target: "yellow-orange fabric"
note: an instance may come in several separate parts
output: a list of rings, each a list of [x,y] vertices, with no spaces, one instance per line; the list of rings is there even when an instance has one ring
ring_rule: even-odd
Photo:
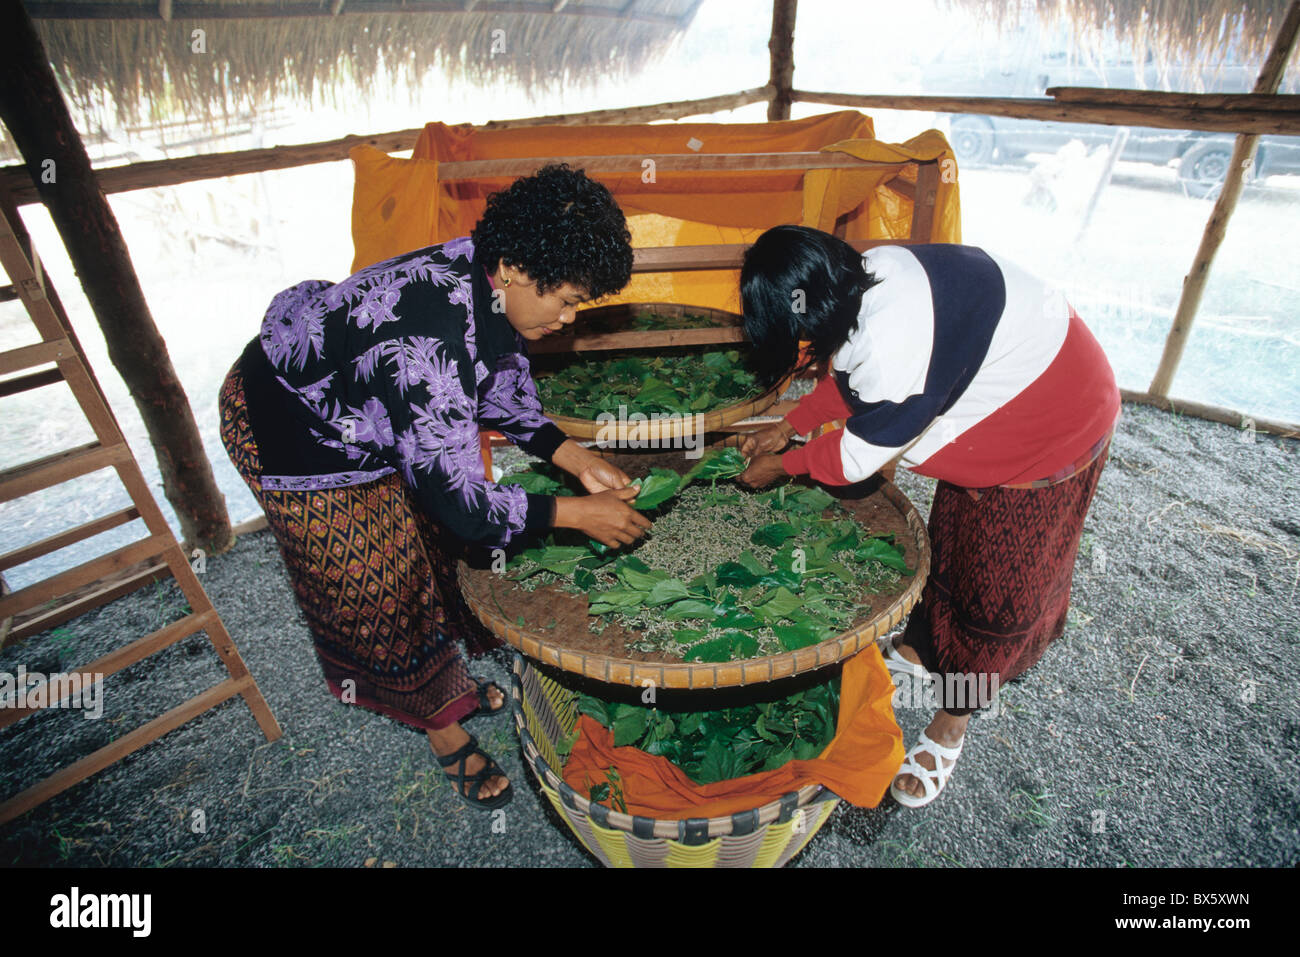
[[[837,216],[846,210],[852,210],[843,233],[846,239],[910,239],[913,202],[883,184],[895,175],[890,171],[837,169],[807,171],[804,186],[804,224],[829,232],[834,230]],[[932,233],[922,241],[949,243],[961,243],[960,206],[956,161],[951,148],[938,130],[928,130],[902,144],[891,144],[872,139],[845,140],[823,147],[828,151],[843,152],[864,160],[888,163],[905,163],[912,160],[934,160],[938,161],[939,177]],[[910,184],[916,183],[916,166],[909,166],[898,175]]]
[[[606,781],[606,769],[616,766],[628,813],[662,819],[723,816],[757,807],[808,784],[820,783],[852,804],[871,808],[878,804],[904,760],[902,735],[893,715],[892,696],[895,689],[878,648],[871,647],[845,662],[841,682],[841,699],[836,734],[819,758],[792,761],[775,770],[699,786],[668,760],[631,747],[614,747],[612,733],[585,714],[579,718],[580,735],[563,770],[564,781],[585,797],[591,786]]]
[[[854,111],[838,111],[800,120],[743,124],[690,123],[570,127],[554,126],[497,130],[432,123],[423,130],[410,160],[396,159],[368,146],[355,147],[350,154],[356,165],[356,196],[353,207],[354,271],[391,256],[469,233],[484,210],[487,195],[510,184],[512,176],[441,182],[437,174],[440,162],[536,157],[542,163],[558,157],[814,151],[829,147],[893,162],[933,158],[948,148],[934,130],[899,146],[876,142],[870,118]],[[800,222],[833,231],[837,218],[847,213],[846,238],[895,238],[908,236],[912,202],[879,184],[894,173],[774,171],[664,171],[645,167],[638,172],[591,174],[610,189],[627,216],[634,247],[749,243],[771,225]],[[661,301],[739,311],[738,269],[637,274],[621,293],[600,303]],[[940,192],[946,215],[936,215],[933,241],[958,241],[956,188]],[[914,167],[901,174],[915,179]]]
[[[351,222],[355,253],[352,272],[394,256],[438,242],[436,224],[439,209],[438,198],[437,162],[396,158],[372,147],[360,146],[349,151],[356,170]]]

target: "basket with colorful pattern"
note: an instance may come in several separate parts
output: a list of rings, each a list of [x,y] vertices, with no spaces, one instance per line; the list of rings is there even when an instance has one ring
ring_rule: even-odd
[[[581,842],[603,864],[610,867],[781,867],[798,853],[827,820],[841,799],[821,785],[810,785],[784,794],[781,798],[726,817],[668,820],[620,813],[591,800],[570,787],[562,778],[564,762],[559,745],[571,735],[578,718],[577,694],[543,672],[533,662],[515,654],[512,683],[512,709],[525,760],[554,809]]]

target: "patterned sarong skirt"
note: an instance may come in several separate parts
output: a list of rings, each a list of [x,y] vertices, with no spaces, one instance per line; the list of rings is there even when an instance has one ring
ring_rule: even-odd
[[[914,648],[926,669],[936,676],[932,697],[952,715],[968,714],[989,702],[972,691],[978,688],[994,689],[1015,678],[1038,661],[1050,643],[1064,634],[1073,574],[1085,519],[1110,450],[1108,445],[1092,463],[1065,481],[1039,488],[991,488],[975,499],[966,489],[939,481],[928,521],[932,550],[931,575],[909,620],[901,642]]]
[[[223,384],[220,394],[221,438],[234,465],[262,506],[287,568],[293,591],[305,616],[329,690],[344,703],[357,704],[421,729],[441,729],[473,712],[478,704],[476,687],[454,642],[461,640],[475,654],[499,644],[466,607],[458,585],[456,563],[463,546],[418,508],[397,473],[364,484],[321,490],[263,490],[258,448],[249,423],[242,376],[237,363]]]

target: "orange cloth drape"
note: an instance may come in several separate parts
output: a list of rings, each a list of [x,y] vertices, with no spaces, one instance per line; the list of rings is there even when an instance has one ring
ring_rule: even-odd
[[[891,171],[836,169],[808,171],[804,185],[804,224],[828,232],[834,231],[837,215],[852,210],[844,232],[845,239],[906,239],[910,237],[913,202],[883,184],[895,174]],[[824,150],[848,153],[860,159],[886,163],[904,163],[910,160],[936,160],[939,165],[939,179],[931,237],[922,237],[923,242],[961,243],[960,210],[956,160],[951,148],[942,134],[935,130],[929,130],[901,144],[891,144],[872,139],[852,139],[827,145]],[[899,174],[905,181],[915,184],[916,167],[909,167]]]
[[[355,244],[354,270],[392,256],[469,233],[483,211],[488,193],[509,185],[513,177],[441,182],[437,172],[441,162],[533,157],[548,159],[567,156],[818,151],[828,147],[891,162],[933,157],[948,149],[941,135],[932,131],[901,145],[876,142],[870,118],[854,111],[838,111],[798,120],[747,124],[683,123],[618,126],[553,126],[496,130],[432,123],[423,130],[410,160],[395,158],[369,146],[355,147],[350,154],[357,168],[351,227]],[[645,169],[631,174],[591,174],[610,189],[627,216],[634,247],[750,243],[765,229],[784,223],[802,223],[831,231],[838,217],[848,214],[846,239],[907,237],[912,202],[880,184],[893,173],[842,171],[675,172]],[[637,274],[621,293],[602,302],[671,302],[739,312],[738,269]],[[956,187],[942,191],[931,241],[958,242]]]
[[[795,760],[778,769],[705,785],[696,785],[673,763],[631,747],[614,747],[612,733],[585,715],[579,718],[580,735],[563,770],[564,781],[585,797],[590,783],[605,782],[605,770],[616,766],[630,814],[665,819],[724,816],[756,807],[806,785],[818,782],[855,806],[876,807],[901,765],[904,755],[902,735],[892,712],[894,686],[878,648],[871,647],[845,662],[842,675],[840,709],[835,736],[818,759]]]

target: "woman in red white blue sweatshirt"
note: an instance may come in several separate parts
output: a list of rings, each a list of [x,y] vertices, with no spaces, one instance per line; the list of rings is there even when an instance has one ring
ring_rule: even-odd
[[[875,247],[862,255],[840,239],[807,227],[781,226],[765,232],[747,252],[740,279],[746,331],[762,376],[770,382],[795,362],[800,340],[810,341],[809,360],[825,370],[815,387],[786,418],[747,437],[740,450],[754,459],[740,480],[758,488],[784,476],[805,474],[826,485],[854,485],[894,462],[938,481],[928,523],[933,559],[927,584],[898,644],[884,648],[889,669],[915,679],[934,673],[940,708],[890,787],[895,800],[913,808],[930,802],[944,786],[961,749],[969,715],[988,701],[965,701],[969,689],[995,687],[1025,672],[1064,629],[1078,544],[1121,408],[1113,371],[1097,341],[1060,293],[1014,265],[977,247],[948,244]],[[837,419],[845,424],[781,455],[789,440]]]

